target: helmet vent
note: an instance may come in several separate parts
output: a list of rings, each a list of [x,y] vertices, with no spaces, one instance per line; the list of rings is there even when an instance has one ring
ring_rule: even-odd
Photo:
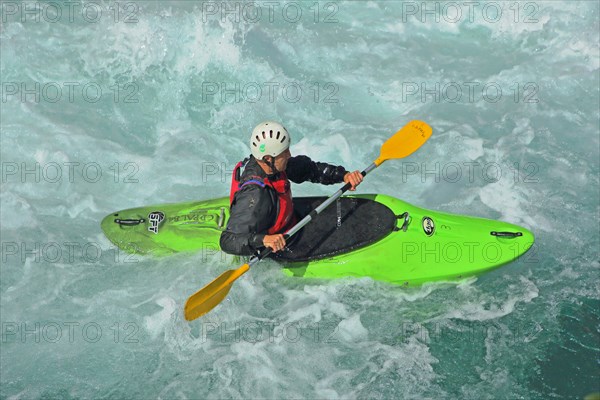
[[[249,145],[252,155],[258,160],[262,159],[265,155],[281,154],[290,147],[291,135],[282,124],[272,121],[264,121],[253,128],[252,133],[248,137],[247,146]]]

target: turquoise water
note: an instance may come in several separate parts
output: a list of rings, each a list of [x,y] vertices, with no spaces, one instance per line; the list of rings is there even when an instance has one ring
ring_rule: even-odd
[[[579,398],[599,390],[599,108],[599,5],[590,1],[448,3],[444,2],[202,2],[2,2],[0,33],[2,98],[1,125],[2,188],[1,195],[1,398],[43,398]],[[247,135],[263,119],[282,120],[293,136],[292,152],[361,170],[374,160],[383,141],[412,118],[426,120],[435,130],[431,140],[409,159],[386,163],[365,180],[360,192],[390,194],[423,207],[508,221],[533,230],[537,244],[526,256],[494,272],[456,284],[433,284],[408,290],[369,280],[306,281],[284,277],[270,261],[260,264],[238,281],[222,306],[192,324],[183,320],[182,307],[187,297],[226,269],[239,266],[231,258],[209,251],[157,259],[130,256],[115,249],[102,235],[98,222],[111,211],[148,204],[206,199],[226,195],[232,166],[249,152]],[[295,195],[329,195],[331,188],[306,183],[293,187]]]

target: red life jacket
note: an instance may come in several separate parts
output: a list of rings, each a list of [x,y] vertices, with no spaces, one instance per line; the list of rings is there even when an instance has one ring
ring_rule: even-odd
[[[278,178],[274,180],[257,176],[252,176],[251,179],[246,181],[240,185],[240,170],[245,164],[245,160],[238,163],[235,167],[232,176],[232,180],[230,192],[230,205],[233,203],[234,197],[237,192],[247,185],[251,184],[255,184],[263,187],[268,186],[276,192],[278,200],[278,213],[274,225],[268,229],[268,234],[286,233],[297,222],[293,210],[293,205],[291,187],[290,183],[285,172],[280,172]]]

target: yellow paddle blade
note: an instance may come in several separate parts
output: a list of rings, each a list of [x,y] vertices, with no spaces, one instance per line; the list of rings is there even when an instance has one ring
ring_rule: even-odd
[[[378,166],[382,163],[387,160],[407,157],[419,148],[428,140],[432,133],[432,128],[425,122],[417,120],[412,120],[385,142],[380,151],[380,156],[374,163]]]
[[[207,313],[219,304],[227,295],[234,281],[249,269],[249,264],[245,264],[235,270],[228,270],[194,294],[187,300],[184,309],[184,316],[187,321],[191,321]]]

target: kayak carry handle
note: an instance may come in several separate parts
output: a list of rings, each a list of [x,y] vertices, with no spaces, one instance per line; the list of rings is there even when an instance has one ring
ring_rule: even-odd
[[[405,232],[406,232],[408,225],[410,221],[410,217],[409,212],[405,212],[401,214],[396,216],[398,220],[399,219],[404,219],[402,226],[399,228],[396,226],[393,231],[397,231],[401,230]]]
[[[493,231],[489,233],[493,236],[500,237],[509,237],[511,238],[523,236],[521,232],[505,232],[507,231],[501,232]]]
[[[145,219],[142,218],[138,219],[118,219],[118,218],[114,220],[114,222],[119,224],[120,225],[131,226],[140,224],[145,222]]]

